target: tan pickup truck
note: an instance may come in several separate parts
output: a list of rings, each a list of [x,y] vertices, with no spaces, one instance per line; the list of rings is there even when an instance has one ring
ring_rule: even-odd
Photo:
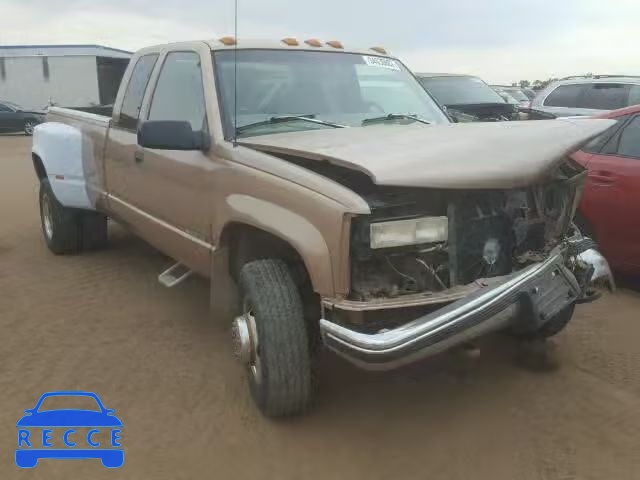
[[[41,183],[40,207],[44,239],[55,254],[74,253],[107,245],[107,217],[117,221],[176,261],[158,280],[174,287],[193,272],[210,279],[213,316],[231,321],[235,351],[246,367],[252,395],[264,414],[276,416],[300,412],[311,403],[313,356],[321,344],[362,368],[376,370],[392,369],[452,347],[463,346],[485,333],[502,329],[521,336],[544,338],[558,333],[571,318],[576,304],[597,298],[596,285],[612,283],[608,264],[571,223],[586,173],[566,156],[611,126],[608,120],[559,120],[532,122],[453,124],[402,63],[382,49],[349,50],[337,42],[301,41],[247,42],[225,39],[165,45],[142,49],[131,59],[110,118],[87,111],[51,108],[46,122],[35,129],[32,161]]]

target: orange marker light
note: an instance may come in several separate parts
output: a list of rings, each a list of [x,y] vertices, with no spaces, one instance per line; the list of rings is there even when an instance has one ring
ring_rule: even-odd
[[[236,45],[236,40],[234,37],[230,36],[226,36],[219,39],[220,42],[225,45],[228,46]]]
[[[299,44],[298,40],[294,38],[284,38],[283,37],[282,42],[289,46],[298,46]]]
[[[387,51],[382,47],[371,47],[371,50],[375,51],[381,54],[387,54]]]
[[[343,46],[340,41],[333,40],[331,41],[326,42],[326,44],[334,48],[338,48],[342,49],[343,47]]]
[[[317,47],[321,47],[322,45],[322,43],[317,39],[308,39],[303,42],[310,46]]]

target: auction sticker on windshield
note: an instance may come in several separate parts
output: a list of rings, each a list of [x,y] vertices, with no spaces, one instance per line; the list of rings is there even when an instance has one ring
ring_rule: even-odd
[[[367,65],[395,70],[401,70],[398,64],[395,60],[388,58],[384,57],[372,56],[363,56],[362,58]]]

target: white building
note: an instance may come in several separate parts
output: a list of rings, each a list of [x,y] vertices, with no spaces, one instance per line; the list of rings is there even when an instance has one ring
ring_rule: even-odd
[[[27,108],[42,109],[51,102],[59,106],[77,107],[112,104],[115,99],[121,78],[131,56],[131,52],[95,45],[26,45],[24,46],[0,46],[0,100],[9,100]]]

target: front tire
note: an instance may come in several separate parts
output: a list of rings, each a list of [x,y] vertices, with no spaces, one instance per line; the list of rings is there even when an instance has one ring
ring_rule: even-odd
[[[283,261],[276,259],[262,259],[248,262],[241,268],[239,281],[242,301],[242,315],[234,323],[243,322],[250,337],[250,350],[243,356],[248,363],[248,373],[251,393],[254,400],[264,414],[271,417],[287,416],[303,412],[310,404],[312,393],[312,375],[308,336],[301,298],[287,266]]]

